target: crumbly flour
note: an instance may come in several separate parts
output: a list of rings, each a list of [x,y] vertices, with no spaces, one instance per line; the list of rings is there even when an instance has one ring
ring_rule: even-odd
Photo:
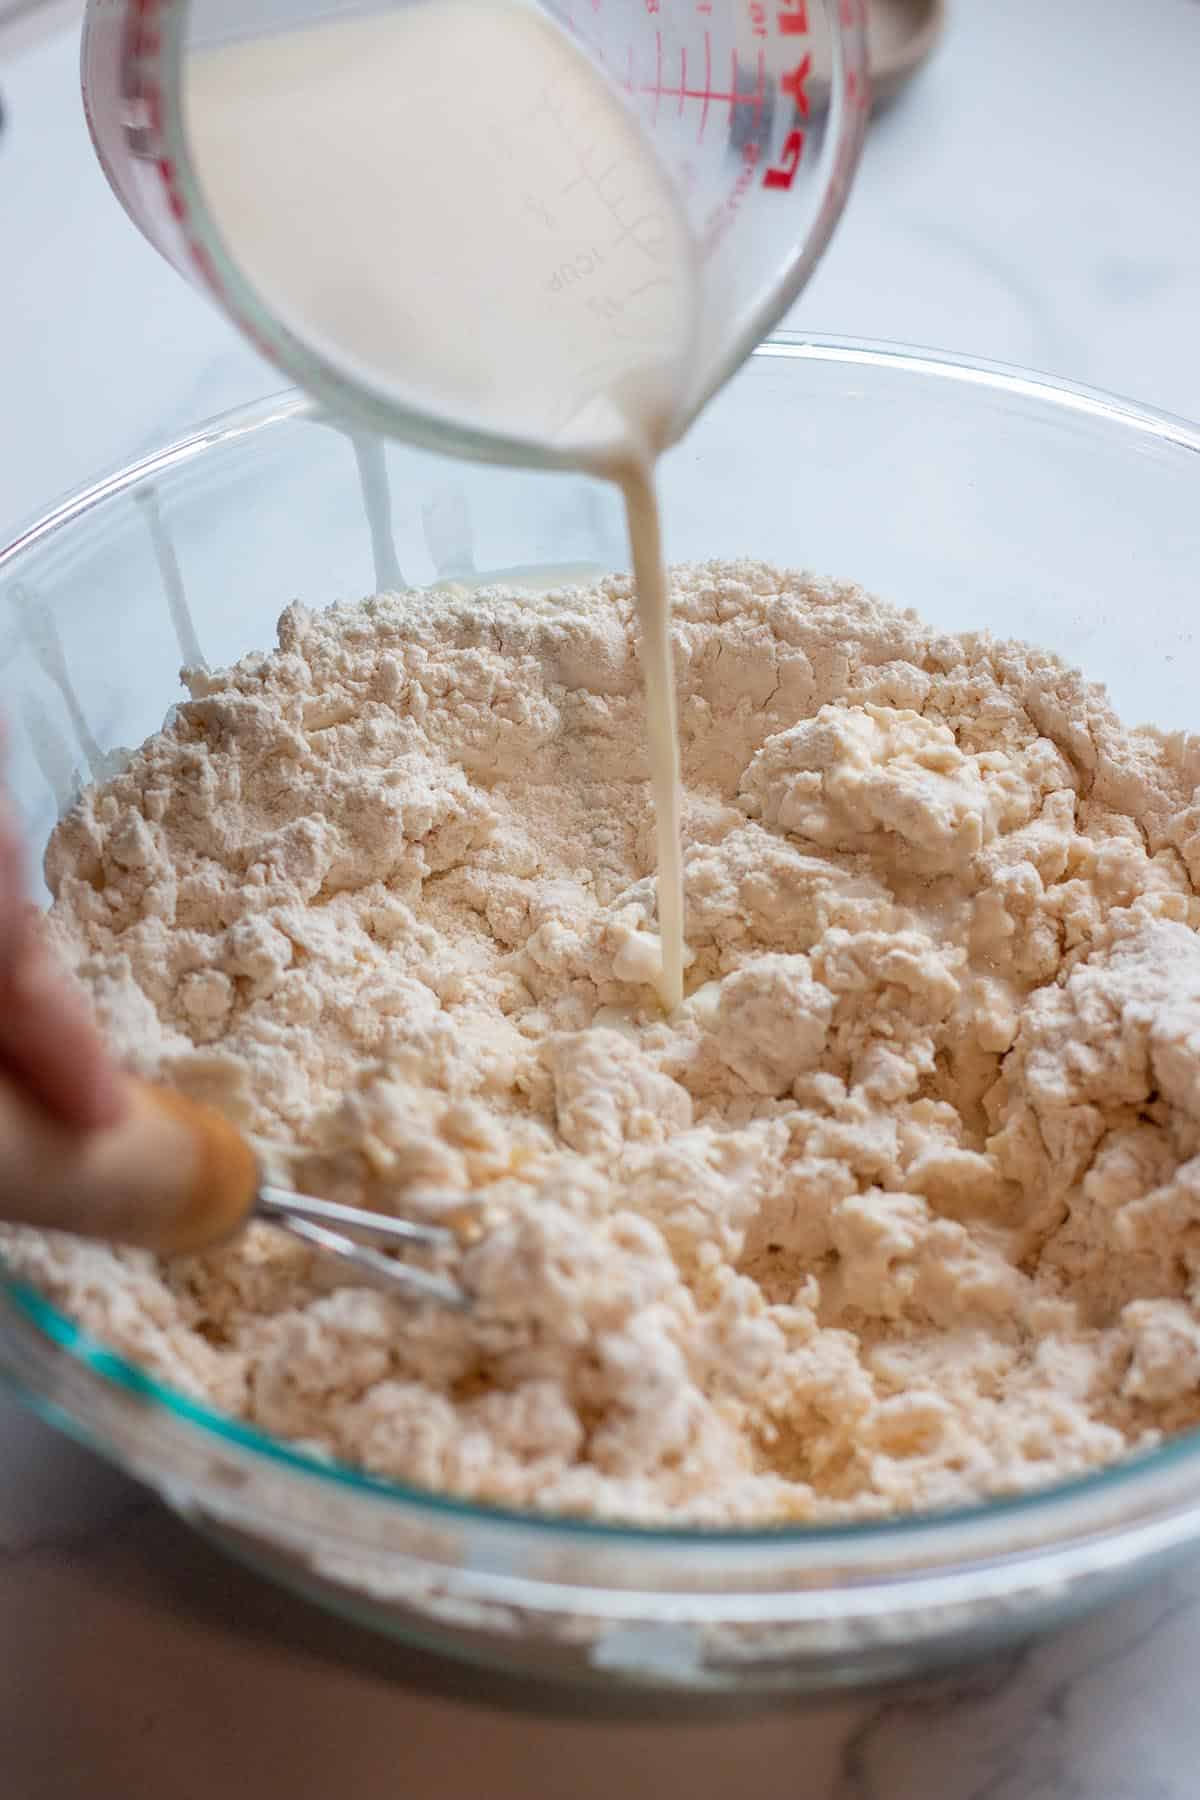
[[[193,697],[116,779],[84,795],[50,842],[51,927],[129,1062],[227,1109],[300,1187],[387,1210],[479,1199],[488,1229],[460,1261],[473,1312],[406,1309],[260,1225],[223,1251],[161,1268],[142,1255],[16,1233],[9,1258],[88,1327],[174,1384],[288,1438],[386,1475],[493,1501],[638,1519],[742,1522],[870,1517],[1026,1488],[1106,1462],[1200,1420],[1200,743],[1119,725],[1102,692],[1046,653],[982,636],[945,636],[851,588],[741,561],[673,573],[684,776],[689,999],[669,1020],[658,1003],[651,816],[633,595],[625,580],[538,598],[454,590],[283,615],[277,650],[189,680]]]

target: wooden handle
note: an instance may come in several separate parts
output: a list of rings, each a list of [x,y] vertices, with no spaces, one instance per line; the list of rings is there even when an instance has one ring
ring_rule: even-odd
[[[258,1176],[254,1155],[236,1129],[217,1112],[171,1091],[130,1080],[127,1111],[116,1126],[86,1134],[62,1125],[18,1088],[0,1076],[0,1220],[63,1231],[174,1256],[205,1248],[229,1236],[244,1222],[255,1202]]]

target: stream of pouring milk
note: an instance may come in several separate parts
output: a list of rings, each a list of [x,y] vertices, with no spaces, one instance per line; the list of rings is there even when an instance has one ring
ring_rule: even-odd
[[[696,246],[671,185],[620,99],[558,26],[523,0],[420,0],[416,3],[193,53],[185,69],[185,119],[196,177],[231,259],[274,314],[341,371],[402,407],[555,448],[574,464],[619,482],[625,497],[638,599],[652,789],[656,812],[662,1000],[669,1011],[682,1001],[684,949],[680,779],[669,612],[654,476],[655,457],[670,441],[699,318]]]

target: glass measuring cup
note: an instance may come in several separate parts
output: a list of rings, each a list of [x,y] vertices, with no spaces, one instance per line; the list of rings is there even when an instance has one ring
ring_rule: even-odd
[[[685,225],[696,267],[694,316],[679,333],[682,370],[655,448],[673,441],[794,300],[828,240],[857,162],[867,113],[864,0],[546,0],[545,12],[621,107],[628,108]],[[379,369],[349,358],[306,317],[297,316],[248,269],[216,217],[197,165],[187,102],[188,71],[214,47],[413,7],[330,0],[87,0],[82,49],[82,91],[91,134],[109,181],[135,223],[169,261],[218,303],[264,354],[343,417],[392,436],[475,458],[547,466],[584,462],[578,438],[540,428],[540,420],[473,405],[429,382],[384,380]],[[540,265],[538,306],[575,305],[574,288],[587,285],[591,252],[602,258],[650,217],[645,206],[639,218],[605,219],[609,238]],[[397,161],[397,180],[438,184],[440,156],[434,143],[423,169]],[[502,172],[485,159],[477,174],[483,207],[500,192]],[[626,296],[601,289],[597,304],[619,310]],[[447,134],[471,122],[465,113],[445,120]],[[416,259],[428,252],[418,241],[408,246]],[[480,306],[486,318],[486,269]]]

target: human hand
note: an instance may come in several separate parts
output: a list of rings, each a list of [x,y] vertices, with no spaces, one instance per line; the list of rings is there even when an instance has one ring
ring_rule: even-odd
[[[0,783],[0,1075],[24,1090],[61,1123],[85,1131],[115,1123],[124,1112],[125,1094],[120,1073],[103,1040],[84,997],[47,946],[38,908],[29,900],[24,856],[16,821],[8,795]]]

